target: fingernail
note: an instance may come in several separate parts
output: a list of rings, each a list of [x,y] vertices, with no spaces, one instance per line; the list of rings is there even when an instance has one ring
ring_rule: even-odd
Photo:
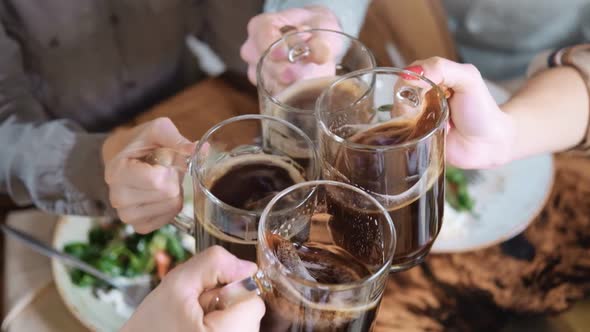
[[[424,74],[424,70],[422,66],[418,65],[414,66],[411,66],[404,68],[404,70],[413,72],[419,75],[423,75]],[[412,75],[401,73],[403,74],[400,74],[401,77],[406,80],[417,80],[418,78]]]

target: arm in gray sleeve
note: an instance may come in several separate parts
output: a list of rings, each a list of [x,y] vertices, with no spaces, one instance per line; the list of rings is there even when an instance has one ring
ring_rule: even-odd
[[[275,12],[291,8],[308,6],[313,5],[321,5],[331,10],[338,18],[343,31],[353,36],[358,36],[359,32],[364,20],[370,0],[265,0],[264,12]]]
[[[34,204],[45,211],[61,214],[94,215],[114,214],[108,202],[108,189],[104,180],[104,167],[102,162],[101,149],[105,136],[98,134],[88,134],[70,120],[50,120],[42,105],[32,94],[29,80],[24,72],[21,52],[17,43],[7,35],[0,24],[0,193],[8,193],[18,205]]]

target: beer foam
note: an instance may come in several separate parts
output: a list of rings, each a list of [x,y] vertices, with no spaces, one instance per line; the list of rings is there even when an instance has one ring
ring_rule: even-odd
[[[204,182],[205,186],[209,189],[217,180],[223,176],[234,167],[239,165],[248,164],[264,163],[273,164],[286,170],[295,183],[304,182],[305,180],[301,167],[294,162],[291,158],[283,156],[265,154],[259,153],[261,154],[249,154],[239,155],[227,158],[216,164],[213,170],[209,171]]]
[[[221,177],[234,167],[239,165],[257,163],[263,163],[272,164],[287,170],[289,174],[295,183],[304,182],[305,178],[298,166],[290,158],[276,155],[258,154],[249,154],[245,155],[240,155],[228,158],[215,165],[214,169],[209,172],[204,182],[205,187],[208,189]],[[235,235],[230,235],[217,228],[214,223],[208,220],[210,214],[207,210],[212,208],[216,208],[217,203],[211,201],[203,196],[196,195],[195,200],[200,198],[202,202],[200,204],[196,202],[195,207],[195,219],[210,235],[220,240],[240,244],[256,245],[256,239],[251,238],[245,239],[240,238]],[[257,229],[253,229],[248,233],[257,234]],[[248,212],[244,210],[245,215]]]

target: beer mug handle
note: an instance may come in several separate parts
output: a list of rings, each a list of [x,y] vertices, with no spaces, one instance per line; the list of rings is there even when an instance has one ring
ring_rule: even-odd
[[[267,281],[262,271],[258,270],[253,276],[228,284],[224,286],[207,291],[201,294],[199,298],[199,303],[203,309],[204,314],[217,310],[222,310],[251,296],[255,295],[260,296],[271,289],[270,282]]]
[[[157,165],[174,168],[183,173],[185,173],[190,170],[191,161],[192,159],[190,155],[183,154],[168,148],[156,148],[140,160],[151,165]],[[175,216],[171,223],[175,227],[182,232],[192,235],[194,230],[194,219],[185,215],[182,212]]]
[[[190,217],[185,215],[182,212],[177,215],[174,218],[171,222],[172,225],[180,231],[189,235],[193,236],[194,230],[194,223],[195,223],[194,219]]]
[[[287,53],[289,62],[293,63],[297,62],[301,58],[305,58],[311,54],[311,49],[304,40],[295,35],[292,36],[293,39],[289,38],[285,39],[285,41],[289,48]],[[299,31],[296,27],[289,25],[285,25],[279,29],[281,36],[285,36],[290,33]]]

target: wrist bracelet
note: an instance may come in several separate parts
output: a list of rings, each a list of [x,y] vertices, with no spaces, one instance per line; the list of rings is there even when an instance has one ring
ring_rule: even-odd
[[[544,69],[561,66],[568,66],[577,70],[585,83],[590,101],[590,43],[585,43],[563,48],[550,53],[545,53],[538,56],[531,64],[527,73],[529,77]],[[580,153],[586,155],[590,155],[590,119],[586,129],[586,134],[580,143],[568,150],[569,152]]]

